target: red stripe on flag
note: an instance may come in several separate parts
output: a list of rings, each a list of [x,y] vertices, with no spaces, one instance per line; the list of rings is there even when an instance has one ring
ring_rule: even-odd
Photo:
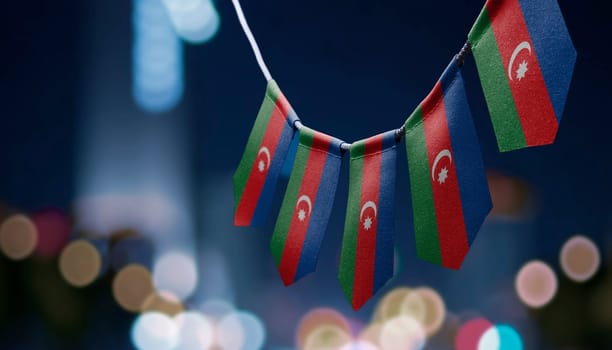
[[[288,101],[282,92],[279,91],[276,102],[276,107],[280,109],[281,112],[285,117],[288,116],[292,108]]]
[[[358,223],[358,238],[356,252],[353,296],[352,305],[354,309],[360,308],[372,296],[373,290],[376,252],[377,230],[377,216],[375,216],[372,208],[366,208],[361,218],[361,210],[368,201],[374,202],[378,212],[380,181],[380,174],[382,158],[379,152],[382,150],[383,136],[382,134],[366,141],[364,154],[366,155],[378,152],[375,156],[364,157],[363,162],[361,187],[360,212],[360,219]],[[371,220],[371,226],[367,230],[365,226],[365,220],[369,217]]]
[[[456,173],[453,156],[453,152],[440,82],[437,82],[431,93],[422,103],[423,123],[430,169],[429,173],[431,180],[437,222],[439,243],[443,266],[458,269],[468,251],[469,247],[463,214],[462,205]]]
[[[328,153],[322,150],[328,149],[331,142],[331,137],[318,133],[314,135],[299,191],[296,200],[299,201],[299,198],[304,195],[308,196],[313,206],[303,222],[299,220],[298,213],[299,208],[295,207],[287,235],[280,263],[279,269],[283,282],[286,286],[293,283],[298,266],[312,213],[316,204],[316,197]]]
[[[553,142],[558,128],[558,123],[539,64],[533,44],[518,0],[504,0],[502,1],[487,1],[486,6],[505,70],[506,76],[510,86],[526,141],[529,146],[548,144]],[[512,67],[508,66],[512,63]]]
[[[279,93],[276,103],[266,129],[261,143],[259,146],[258,151],[267,146],[269,153],[269,160],[265,153],[258,154],[254,161],[240,201],[237,206],[234,221],[235,226],[249,226],[256,209],[259,199],[267,177],[269,168],[275,155],[276,149],[286,123],[286,118],[288,111],[286,108],[287,102],[282,93]],[[269,161],[263,172],[259,171],[259,161]]]

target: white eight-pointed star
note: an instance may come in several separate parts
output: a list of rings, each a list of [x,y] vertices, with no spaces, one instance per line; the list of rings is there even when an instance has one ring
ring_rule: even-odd
[[[300,209],[298,213],[298,218],[300,221],[304,221],[306,217],[306,212],[302,209]]]
[[[523,79],[525,76],[525,74],[528,70],[528,65],[526,61],[522,61],[519,65],[519,67],[516,72],[517,73],[517,77],[519,81]]]
[[[372,221],[371,217],[368,216],[364,221],[363,226],[365,230],[369,230],[370,229],[372,225]]]
[[[438,175],[438,180],[439,184],[443,184],[448,177],[448,171],[446,167],[443,167]]]
[[[258,164],[258,168],[259,172],[262,172],[263,173],[265,169],[265,164],[263,160],[260,160]]]

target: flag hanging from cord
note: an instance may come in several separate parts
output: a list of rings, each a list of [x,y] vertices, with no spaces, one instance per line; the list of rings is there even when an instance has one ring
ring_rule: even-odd
[[[350,148],[350,166],[349,193],[339,270],[339,280],[345,295],[355,310],[360,309],[393,275],[394,266],[393,223],[394,219],[393,215],[396,168],[396,153],[397,136],[395,131],[390,131],[352,144]]]
[[[340,140],[334,138],[303,126],[299,132],[299,143],[292,171],[283,201],[274,230],[271,242],[271,250],[284,284],[289,285],[315,270],[319,252],[333,204],[340,170],[342,154]]]
[[[562,115],[576,59],[576,53],[556,0],[488,0],[469,34],[469,38],[500,150],[509,151],[526,147],[550,144],[554,142]]]
[[[556,0],[488,0],[468,36],[468,41],[446,69],[430,93],[420,104],[400,129],[374,136],[351,145],[335,138],[308,128],[301,123],[271,76],[238,0],[231,0],[264,77],[269,81],[266,95],[234,179],[235,199],[235,225],[254,226],[265,222],[279,174],[290,177],[271,240],[270,248],[284,284],[289,285],[315,270],[320,249],[332,208],[344,150],[350,152],[350,170],[349,193],[338,276],[344,293],[357,311],[393,276],[393,213],[397,136],[405,136],[410,181],[417,253],[420,258],[450,268],[459,269],[492,205],[477,136],[466,97],[461,68],[467,55],[473,53],[500,151],[506,151],[552,143],[556,137],[576,61],[576,53]]]
[[[422,259],[454,269],[459,269],[482,223],[492,206],[478,141],[465,93],[463,81],[456,59],[453,59],[431,92],[421,103],[405,123],[405,132],[414,218],[414,229],[418,256]]]
[[[269,80],[264,99],[248,140],[246,148],[233,178],[235,198],[235,209],[234,224],[238,226],[258,226],[264,224],[275,192],[276,185],[288,152],[294,133],[294,123],[299,119],[274,80]]]

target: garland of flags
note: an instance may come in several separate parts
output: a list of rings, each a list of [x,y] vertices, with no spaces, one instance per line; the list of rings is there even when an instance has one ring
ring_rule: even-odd
[[[468,36],[468,41],[459,54],[453,58],[432,90],[400,128],[350,144],[307,127],[303,124],[270,74],[244,16],[239,0],[232,0],[241,24],[268,84],[265,96],[233,180],[235,192],[235,226],[256,226],[265,224],[277,183],[294,138],[298,140],[289,181],[273,233],[270,247],[283,282],[288,286],[314,270],[333,204],[343,156],[349,152],[349,192],[338,276],[342,289],[356,311],[360,308],[393,276],[393,209],[395,186],[397,146],[404,138],[410,179],[417,253],[420,258],[448,268],[459,269],[484,220],[492,206],[479,145],[466,95],[461,69],[466,55],[473,53],[500,152],[553,143],[559,126],[576,59],[576,53],[556,0],[487,0]]]

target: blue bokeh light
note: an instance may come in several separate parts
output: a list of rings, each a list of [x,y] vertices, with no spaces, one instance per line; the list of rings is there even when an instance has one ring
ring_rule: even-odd
[[[149,112],[156,113],[166,112],[178,104],[183,94],[184,88],[183,65],[183,50],[182,45],[174,30],[173,26],[162,0],[134,0],[133,29],[134,33],[133,48],[133,95],[136,102],[140,107]]]
[[[178,36],[187,42],[197,44],[203,43],[214,37],[218,30],[220,23],[220,17],[211,0],[163,0],[169,14],[171,21]]]

